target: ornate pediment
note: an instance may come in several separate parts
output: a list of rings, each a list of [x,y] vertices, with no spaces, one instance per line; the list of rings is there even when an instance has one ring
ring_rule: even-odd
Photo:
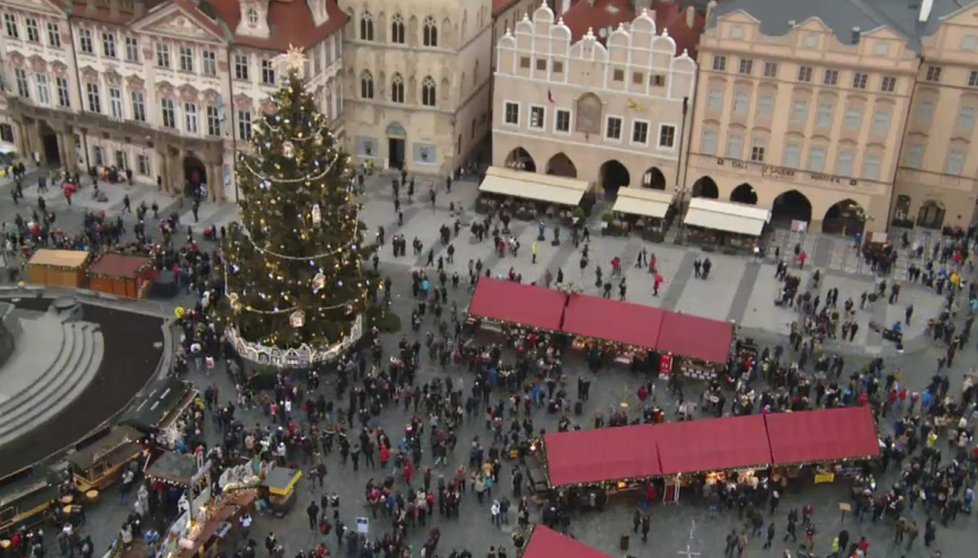
[[[189,13],[180,6],[175,3],[166,6],[158,11],[152,12],[134,25],[136,30],[152,34],[160,34],[179,39],[192,39],[204,41],[223,41],[222,37],[208,24],[206,15]]]

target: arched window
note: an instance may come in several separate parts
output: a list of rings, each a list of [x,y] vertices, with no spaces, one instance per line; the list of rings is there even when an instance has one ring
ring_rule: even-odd
[[[425,18],[423,26],[423,46],[436,47],[438,44],[438,32],[437,25],[433,17],[429,16]]]
[[[391,42],[398,44],[405,44],[405,24],[402,16],[398,13],[393,16],[391,24]]]
[[[374,41],[374,23],[372,14],[368,11],[364,11],[361,16],[360,21],[360,39],[366,41]]]
[[[391,98],[392,102],[400,104],[404,103],[404,82],[401,74],[395,73],[392,79],[391,92]]]
[[[361,75],[360,83],[361,91],[361,98],[368,99],[373,99],[374,95],[374,85],[372,76],[369,71],[364,71]]]
[[[253,28],[258,26],[259,19],[258,12],[253,8],[249,8],[247,11],[247,17],[249,26]]]
[[[423,79],[422,86],[422,105],[432,107],[436,105],[436,86],[435,82],[431,76],[427,76]]]

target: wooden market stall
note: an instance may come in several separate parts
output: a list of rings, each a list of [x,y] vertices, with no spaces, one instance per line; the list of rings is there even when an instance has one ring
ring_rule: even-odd
[[[172,554],[173,558],[213,558],[222,553],[222,542],[228,540],[228,536],[242,515],[253,508],[257,497],[256,491],[251,489],[238,491],[232,494],[219,496],[209,502],[200,517],[195,517],[184,534],[179,540],[177,551]]]
[[[275,467],[267,473],[262,483],[260,492],[263,497],[267,497],[270,509],[280,518],[294,506],[296,498],[295,488],[298,482],[302,477],[302,472],[298,470],[284,467]]]
[[[687,239],[706,248],[718,248],[732,253],[752,251],[771,217],[771,210],[750,205],[696,197],[691,200],[684,219],[684,224],[687,228]]]
[[[27,277],[29,283],[52,286],[72,288],[81,288],[85,286],[86,278],[86,269],[90,255],[87,251],[40,249],[34,253],[27,265]]]
[[[117,254],[105,254],[96,259],[90,267],[88,273],[91,290],[131,298],[142,298],[147,296],[155,278],[156,273],[151,259],[146,257]]]
[[[143,436],[137,429],[126,426],[118,426],[111,429],[107,434],[80,447],[67,458],[75,484],[79,492],[86,494],[94,490],[103,490],[117,481],[126,465],[143,457],[143,449],[139,442]]]

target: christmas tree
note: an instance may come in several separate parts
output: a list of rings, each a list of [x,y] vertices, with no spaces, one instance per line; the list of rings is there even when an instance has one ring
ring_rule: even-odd
[[[285,58],[286,80],[272,98],[276,111],[262,116],[252,127],[252,152],[238,154],[236,174],[242,196],[242,223],[231,225],[223,245],[227,305],[226,322],[232,336],[248,344],[284,349],[308,347],[313,351],[327,351],[348,338],[366,309],[367,281],[363,274],[361,252],[362,235],[358,217],[359,205],[346,187],[348,156],[341,151],[322,114],[317,111],[313,98],[305,91],[301,73],[305,60],[300,50],[290,49]]]

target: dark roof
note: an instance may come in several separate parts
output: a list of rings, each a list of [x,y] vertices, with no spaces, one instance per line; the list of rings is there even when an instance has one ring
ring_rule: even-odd
[[[135,429],[127,426],[116,426],[107,435],[90,443],[67,457],[68,462],[80,469],[89,469],[96,461],[108,458],[114,462],[117,458],[126,459],[134,453],[138,453],[140,447],[136,442],[142,438],[142,434]]]
[[[89,274],[94,275],[103,275],[115,277],[135,278],[139,272],[152,265],[152,260],[146,257],[125,255],[121,254],[104,254],[97,259],[89,268]]]
[[[308,4],[304,1],[270,0],[268,10],[269,38],[234,35],[233,44],[285,52],[292,45],[298,47],[309,48],[325,39],[342,28],[350,17],[338,7],[336,0],[327,0],[328,21],[317,27],[314,22]],[[236,29],[241,17],[239,0],[208,0],[217,17],[225,21],[232,34]]]
[[[713,13],[718,16],[742,9],[759,20],[763,34],[778,36],[789,32],[788,22],[793,19],[798,25],[810,17],[817,17],[827,25],[843,43],[851,43],[852,28],[858,26],[863,34],[885,25],[907,39],[911,47],[919,51],[921,38],[934,33],[939,26],[942,18],[974,3],[978,0],[933,0],[933,6],[929,17],[925,23],[918,22],[919,11],[922,0],[779,0],[775,2],[768,0],[726,0],[719,3]]]
[[[167,378],[156,383],[142,398],[137,405],[126,413],[121,422],[123,424],[130,425],[143,431],[152,431],[158,428],[174,414],[180,411],[184,404],[190,401],[195,397],[197,392],[189,383],[173,378]]]
[[[168,451],[161,454],[159,458],[150,465],[145,472],[150,479],[164,480],[181,484],[189,484],[198,469],[195,456],[191,454],[181,454],[176,452]]]

